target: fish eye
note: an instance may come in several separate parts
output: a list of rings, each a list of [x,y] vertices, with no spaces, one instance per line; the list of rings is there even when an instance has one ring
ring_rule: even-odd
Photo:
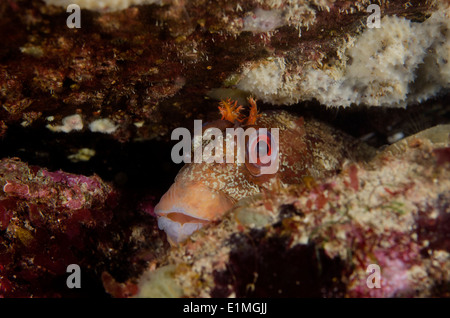
[[[252,175],[256,176],[260,175],[261,167],[270,166],[275,159],[278,154],[278,145],[274,145],[272,142],[272,137],[269,131],[265,129],[257,129],[254,133],[249,136],[248,141],[246,145],[246,159],[245,163],[247,168]]]

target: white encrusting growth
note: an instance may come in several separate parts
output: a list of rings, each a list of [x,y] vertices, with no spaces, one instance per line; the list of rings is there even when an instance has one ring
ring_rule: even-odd
[[[412,22],[406,19],[393,16],[384,16],[381,21],[381,28],[366,29],[361,35],[344,43],[338,53],[341,59],[329,68],[318,68],[312,65],[298,65],[294,62],[288,64],[283,57],[260,60],[247,66],[242,73],[237,88],[250,93],[260,100],[274,104],[293,104],[303,100],[316,99],[323,104],[330,106],[348,106],[353,103],[380,106],[403,107],[409,103],[420,102],[434,96],[442,90],[450,88],[450,65],[449,61],[450,51],[450,27],[449,8],[435,11],[430,18],[421,23]]]
[[[79,114],[75,114],[65,117],[62,121],[62,125],[54,125],[48,124],[46,127],[52,131],[55,132],[63,132],[68,133],[74,130],[77,131],[82,130],[84,125],[83,124],[82,118]]]
[[[86,148],[82,148],[77,151],[77,152],[70,155],[67,158],[71,161],[75,163],[80,162],[86,162],[90,160],[94,155],[95,157],[96,152],[94,149]]]
[[[114,121],[108,118],[102,118],[94,121],[89,124],[89,127],[92,132],[97,132],[109,134],[114,133],[118,127],[117,126]]]
[[[59,6],[66,7],[71,4],[75,4],[79,5],[81,9],[98,10],[115,11],[125,9],[133,5],[153,4],[154,3],[159,4],[163,1],[159,0],[99,0],[101,1],[93,0],[43,0],[49,5],[55,5]]]
[[[248,16],[244,18],[244,27],[242,31],[250,31],[255,33],[268,32],[272,31],[286,23],[282,18],[282,11],[273,9],[274,10],[264,10],[259,8],[252,12]]]

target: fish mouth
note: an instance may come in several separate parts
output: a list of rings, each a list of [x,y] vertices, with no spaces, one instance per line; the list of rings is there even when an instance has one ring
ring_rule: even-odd
[[[213,190],[199,183],[187,184],[184,182],[175,182],[163,196],[160,201],[155,207],[154,211],[158,218],[158,227],[166,232],[168,240],[172,245],[176,245],[186,240],[193,233],[212,221],[217,219],[221,216],[234,205],[234,201],[226,195]]]

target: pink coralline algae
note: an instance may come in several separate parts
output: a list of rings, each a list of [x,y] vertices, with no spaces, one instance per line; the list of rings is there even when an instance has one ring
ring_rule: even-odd
[[[30,166],[18,160],[12,159],[2,159],[0,163],[0,184],[3,190],[0,194],[0,297],[57,297],[66,295],[70,292],[61,276],[66,274],[66,268],[70,263],[82,264],[87,255],[81,256],[80,252],[92,245],[89,239],[89,231],[100,230],[110,223],[117,194],[97,176],[88,177],[71,174],[60,171],[52,172],[42,168]]]
[[[82,28],[67,28],[68,8],[47,4],[66,1],[9,0],[0,3],[0,297],[131,297],[405,297],[450,297],[450,169],[449,126],[443,125],[439,142],[415,137],[404,142],[398,140],[429,127],[450,122],[448,67],[449,1],[420,0],[379,1],[381,29],[369,27],[369,1],[266,0],[152,1],[114,11],[81,10]],[[246,106],[250,96],[258,100],[259,115],[283,111],[285,127],[311,125],[317,133],[308,134],[308,147],[295,158],[283,150],[278,152],[288,158],[279,171],[292,167],[306,173],[292,175],[283,185],[276,178],[260,191],[254,184],[246,183],[247,189],[219,219],[213,219],[176,247],[168,244],[165,233],[158,228],[156,203],[170,186],[180,167],[171,158],[171,132],[178,127],[192,128],[193,120],[217,120],[217,100],[230,98]],[[71,289],[66,286],[67,266],[77,263],[82,271],[82,289]],[[230,194],[236,194],[237,174],[227,173],[209,178],[211,184],[224,180]],[[381,288],[369,288],[367,268],[373,263],[381,267]],[[367,158],[357,146],[364,145],[377,153],[376,159]],[[290,136],[282,139],[292,150],[298,149]],[[165,215],[183,222],[187,220],[171,210]],[[246,107],[244,115],[263,120]],[[246,175],[254,179],[255,166],[250,166]],[[247,120],[244,125],[255,126],[254,120]],[[338,129],[352,137],[343,139]],[[194,191],[193,203],[202,195]]]
[[[140,278],[138,296],[156,295],[163,276],[164,286],[176,286],[173,297],[410,297],[449,297],[450,245],[449,163],[445,160],[449,126],[439,126],[408,138],[389,147],[367,163],[347,163],[338,175],[321,181],[312,181],[300,186],[269,190],[241,201],[218,222],[205,227],[195,233],[182,245],[173,249],[164,258],[161,267],[153,266]],[[370,277],[372,265],[379,268],[379,276]],[[434,144],[429,141],[440,139],[442,143]]]

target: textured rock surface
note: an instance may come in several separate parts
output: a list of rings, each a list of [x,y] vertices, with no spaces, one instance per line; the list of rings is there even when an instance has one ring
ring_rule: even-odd
[[[369,165],[349,162],[341,173],[326,180],[286,189],[273,189],[239,203],[224,219],[208,226],[179,248],[171,248],[156,223],[153,208],[180,168],[170,160],[170,133],[174,127],[192,127],[193,119],[217,120],[217,99],[230,97],[244,103],[249,93],[254,95],[262,109],[282,108],[298,116],[313,117],[379,148],[429,127],[450,121],[448,97],[448,1],[381,1],[382,29],[366,29],[368,1],[281,0],[107,1],[81,1],[81,29],[68,29],[65,0],[0,0],[0,297],[128,296],[358,296],[449,296],[449,172],[448,127],[441,141],[413,140],[392,146]],[[82,266],[84,290],[68,290],[66,267],[73,262]],[[381,265],[382,289],[366,289],[366,266],[371,262]],[[366,106],[401,106],[407,109]]]
[[[222,221],[196,232],[184,246],[172,249],[162,261],[159,268],[152,268],[139,279],[139,296],[157,296],[220,297],[229,296],[246,297],[291,296],[344,297],[449,296],[448,283],[450,279],[449,215],[449,126],[444,126],[412,137],[393,145],[368,164],[349,164],[338,177],[307,187],[297,187],[271,191],[242,200]],[[369,289],[366,284],[369,275],[365,269],[371,264],[378,264],[381,269],[381,288]]]
[[[99,276],[104,269],[115,273],[119,267],[131,262],[126,271],[136,271],[146,257],[151,259],[152,253],[156,253],[158,245],[163,246],[154,222],[139,221],[139,216],[122,220],[119,211],[126,208],[119,205],[119,194],[97,176],[88,177],[66,173],[61,171],[52,172],[42,168],[28,165],[16,159],[2,159],[0,163],[0,185],[3,189],[0,193],[0,297],[48,297],[102,295],[103,289]],[[67,268],[71,264],[78,264],[82,270],[83,291],[71,290],[66,286]],[[141,236],[153,236],[155,240],[146,243]],[[140,246],[140,256],[133,253]],[[151,252],[146,252],[146,246],[152,246]],[[116,259],[121,259],[119,264]]]
[[[154,138],[164,135],[174,127],[184,125],[196,114],[204,117],[214,104],[206,96],[218,98],[251,93],[263,101],[274,104],[289,104],[314,98],[327,105],[348,105],[353,102],[374,105],[390,105],[423,99],[448,86],[448,65],[445,60],[448,53],[448,12],[437,8],[434,1],[385,1],[381,7],[383,28],[364,31],[368,15],[366,2],[353,1],[229,1],[212,4],[206,1],[172,1],[144,6],[133,6],[122,11],[103,13],[83,9],[81,29],[70,29],[65,25],[68,14],[62,6],[47,6],[41,1],[10,0],[0,3],[2,39],[0,54],[0,126],[3,134],[12,123],[20,123],[24,126],[62,126],[62,119],[78,113],[86,130],[94,120],[109,119],[116,129],[110,132],[121,141],[137,138]],[[364,74],[357,65],[365,65],[372,49],[379,50],[377,38],[393,43],[397,50],[381,50],[373,65],[388,68],[386,63],[402,69],[402,60],[406,68],[393,77],[367,69],[370,74]],[[422,73],[428,89],[421,87],[416,95],[410,94],[412,79]],[[394,88],[376,96],[377,88],[392,84]],[[435,61],[441,66],[439,73],[432,70]],[[431,67],[416,67],[423,59]],[[379,78],[372,83],[368,80],[372,75]],[[393,14],[399,15],[399,19],[387,17]],[[348,66],[353,55],[354,64]],[[163,120],[170,114],[171,121]],[[402,38],[410,41],[403,45]]]
[[[47,4],[59,6],[66,7],[71,4],[76,4],[80,6],[80,8],[85,9],[96,10],[115,11],[125,9],[133,5],[137,5],[157,3],[159,4],[163,2],[159,0],[109,0],[105,1],[85,0],[44,0]]]
[[[313,98],[328,106],[350,106],[351,104],[377,106],[386,106],[397,107],[419,102],[444,91],[450,87],[450,67],[447,58],[450,54],[449,42],[450,38],[450,12],[448,8],[442,8],[434,13],[425,22],[417,23],[404,18],[386,16],[381,19],[379,28],[366,29],[361,34],[343,40],[336,52],[337,58],[330,60],[330,51],[326,56],[317,60],[315,64],[309,65],[301,60],[287,59],[283,56],[267,58],[245,67],[237,86],[239,88],[250,92],[264,101],[276,104],[292,104]]]

